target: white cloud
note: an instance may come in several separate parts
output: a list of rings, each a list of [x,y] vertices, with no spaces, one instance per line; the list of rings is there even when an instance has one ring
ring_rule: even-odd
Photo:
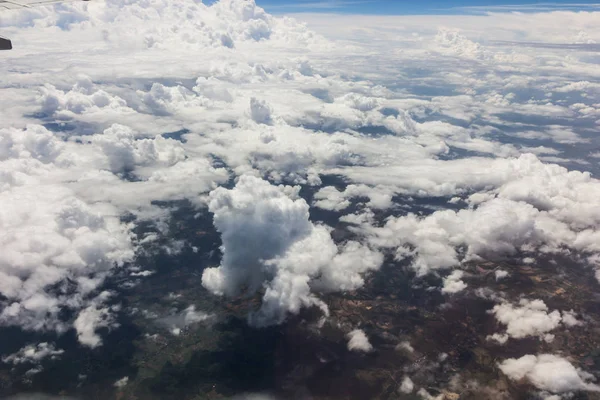
[[[562,323],[569,327],[575,326],[582,323],[575,318],[573,311],[560,313],[562,312],[555,310],[550,312],[545,303],[541,300],[533,300],[521,299],[518,306],[514,306],[509,303],[503,303],[495,306],[491,311],[499,322],[507,326],[505,334],[495,334],[489,337],[501,343],[505,343],[509,337],[518,339],[530,336],[538,336],[548,341],[553,340],[553,335],[548,335],[549,332],[559,327]]]
[[[171,139],[165,139],[160,136],[150,139],[137,139],[133,131],[128,127],[116,124],[108,128],[101,134],[93,135],[85,138],[101,149],[107,159],[109,169],[115,173],[120,173],[130,171],[138,167],[142,167],[150,165],[154,168],[161,167],[170,167],[185,159],[185,153],[179,142]]]
[[[22,348],[17,352],[1,358],[4,363],[15,364],[21,364],[26,363],[37,364],[48,357],[53,360],[59,358],[64,352],[64,350],[55,348],[54,344],[45,342],[34,345],[29,345]]]
[[[0,26],[19,46],[0,60],[3,117],[0,123],[0,229],[6,233],[0,240],[0,324],[60,332],[74,327],[84,344],[99,345],[98,328],[112,326],[108,299],[96,299],[105,279],[133,259],[138,241],[132,234],[135,224],[121,223],[120,215],[132,212],[140,221],[168,217],[151,202],[187,199],[199,207],[208,201],[225,246],[221,267],[207,270],[203,284],[215,293],[234,293],[247,283],[252,291],[265,288],[263,303],[254,323],[276,322],[308,305],[326,306],[317,297],[320,291],[353,290],[363,285],[363,275],[383,262],[375,246],[394,249],[398,259],[410,257],[419,275],[440,268],[459,267],[464,260],[540,252],[578,251],[591,260],[599,253],[600,183],[589,173],[572,171],[547,162],[572,162],[582,147],[587,158],[586,130],[597,118],[599,68],[584,46],[598,42],[597,13],[498,14],[475,17],[302,16],[331,39],[344,38],[332,43],[291,18],[271,17],[251,1],[223,0],[211,6],[192,1],[155,0],[148,2],[113,0],[21,10],[0,15]],[[310,222],[307,205],[291,187],[275,187],[251,175],[278,183],[320,186],[328,174],[345,181],[344,192],[328,186],[317,189],[313,206],[341,212],[359,198],[369,210],[343,219],[356,222],[370,246],[353,241],[335,246],[327,227]],[[379,210],[403,210],[430,196],[454,197],[457,208],[392,217],[381,226],[376,220]],[[465,288],[457,269],[445,282],[446,292]],[[239,176],[239,184],[232,190],[215,188]],[[65,322],[58,317],[67,307],[75,318]],[[563,312],[563,325],[574,322]],[[197,54],[210,61],[198,64]],[[579,168],[595,169],[593,162]]]
[[[542,354],[537,356],[533,355],[527,355],[517,359],[508,359],[499,364],[499,368],[512,380],[520,380],[526,377],[536,388],[556,393],[562,393],[581,390],[596,391],[600,390],[598,386],[589,382],[591,375],[575,368],[568,360],[552,354]]]
[[[114,386],[117,388],[122,388],[126,386],[128,384],[129,378],[130,377],[126,376],[118,380],[114,383]]]
[[[132,113],[135,112],[127,106],[127,102],[118,96],[112,95],[101,89],[97,88],[88,76],[80,76],[77,83],[74,84],[70,90],[66,91],[61,90],[50,84],[46,84],[39,89],[39,94],[36,100],[39,103],[41,112],[48,115],[53,115],[59,118],[64,119],[72,118],[76,114],[83,114],[92,115],[101,113],[114,116]]]
[[[310,222],[307,203],[298,196],[299,187],[273,186],[264,180],[244,174],[233,189],[218,188],[209,194],[209,209],[214,215],[214,225],[221,234],[223,258],[220,267],[205,269],[202,279],[203,285],[214,294],[236,295],[243,285],[250,294],[264,286],[263,302],[259,312],[250,317],[253,324],[262,325],[282,322],[288,312],[298,313],[301,307],[317,306],[327,313],[327,306],[312,293],[315,287],[321,290],[353,290],[363,285],[362,273],[378,268],[382,261],[381,255],[356,242],[348,242],[339,249],[333,242],[327,228]]]
[[[587,81],[580,81],[576,82],[573,82],[555,89],[554,90],[558,92],[586,91],[595,90],[600,90],[600,84]]]
[[[410,378],[411,377],[405,376],[403,379],[401,384],[399,388],[399,391],[406,394],[411,393],[414,389],[414,384]]]
[[[461,57],[477,59],[481,59],[489,57],[484,48],[477,43],[470,40],[466,37],[456,30],[444,29],[440,29],[435,38],[436,42],[440,45],[440,50],[445,53],[447,53]]]
[[[503,279],[509,276],[509,275],[508,271],[502,270],[497,270],[493,273],[495,274],[496,281],[502,280]]]
[[[69,322],[60,320],[59,315],[61,308],[66,307],[76,311],[87,307],[94,290],[99,287],[114,267],[131,260],[133,256],[132,238],[128,226],[121,224],[111,208],[102,203],[88,204],[74,190],[63,184],[62,180],[69,180],[71,168],[77,161],[77,155],[70,153],[70,147],[42,127],[30,126],[26,130],[8,129],[0,130],[2,146],[0,161],[6,173],[0,179],[0,200],[4,206],[0,212],[0,226],[4,233],[0,243],[0,275],[2,279],[0,291],[5,298],[4,308],[0,314],[0,323],[4,325],[16,325],[31,330],[55,330],[62,332],[69,328]]]
[[[471,187],[487,182],[488,188],[496,186],[495,190],[488,190],[477,207],[457,211],[445,210],[423,217],[412,214],[395,218],[389,218],[383,227],[374,227],[362,222],[362,231],[369,236],[372,243],[379,246],[397,248],[397,258],[414,256],[413,267],[421,274],[437,268],[447,268],[457,265],[461,262],[455,248],[464,244],[467,249],[465,260],[502,255],[511,255],[522,249],[536,249],[545,253],[562,252],[566,246],[584,252],[595,253],[599,249],[592,240],[598,235],[597,228],[600,218],[589,194],[600,190],[600,184],[587,173],[581,173],[542,163],[532,154],[517,159],[496,160],[482,164],[483,170],[472,176]],[[496,175],[502,169],[511,174],[509,180]],[[470,173],[465,170],[448,176],[466,176]],[[498,168],[493,172],[484,170],[494,165]],[[452,187],[450,193],[455,193],[458,188]],[[572,208],[577,204],[577,212]]]
[[[437,396],[434,396],[429,393],[425,388],[421,388],[417,393],[417,395],[421,398],[425,400],[443,400],[446,396],[442,393]]]
[[[573,310],[569,311],[563,311],[562,314],[562,323],[568,327],[572,327],[582,325],[583,323],[582,321],[577,319]]]
[[[102,292],[100,296],[93,301],[93,303],[79,313],[73,324],[77,334],[79,342],[89,347],[94,348],[102,344],[102,340],[96,331],[100,328],[113,328],[118,326],[114,319],[111,308],[99,306],[103,301],[111,295],[107,292]]]
[[[411,342],[406,341],[402,341],[394,348],[397,350],[405,350],[410,353],[414,353],[415,351],[415,350],[410,343]]]
[[[457,293],[464,290],[468,285],[461,280],[464,274],[461,270],[455,270],[449,275],[443,279],[443,284],[442,293],[446,293],[451,294]]]
[[[250,115],[253,120],[258,123],[267,124],[271,124],[271,110],[268,104],[263,100],[259,100],[253,97],[250,100]]]
[[[188,122],[211,110],[211,121],[227,117],[224,108],[236,100],[236,83],[257,82],[275,73],[290,81],[314,75],[308,61],[299,62],[295,67],[250,65],[242,58],[238,68],[230,50],[245,41],[262,46],[267,40],[277,46],[328,46],[328,42],[291,20],[273,18],[250,2],[224,1],[211,7],[191,2],[179,8],[166,1],[138,5],[120,0],[94,4],[73,4],[2,13],[0,25],[15,32],[16,43],[42,45],[34,52],[64,55],[64,48],[52,48],[53,40],[69,42],[69,53],[83,52],[86,66],[73,59],[75,74],[62,75],[54,69],[34,68],[40,75],[2,74],[12,82],[21,82],[24,86],[8,88],[12,99],[0,131],[0,196],[4,213],[0,212],[0,226],[6,234],[0,241],[0,293],[5,297],[0,312],[0,323],[35,330],[65,331],[74,327],[81,342],[92,347],[101,344],[98,328],[114,326],[111,307],[103,305],[108,296],[97,296],[97,291],[115,268],[133,260],[137,242],[131,232],[134,224],[123,224],[118,218],[125,212],[130,212],[142,219],[163,217],[164,212],[151,205],[152,200],[172,200],[186,198],[199,205],[204,203],[202,195],[229,179],[228,170],[211,166],[212,150],[198,151],[177,140],[164,138],[160,135],[168,129],[179,130],[183,119]],[[132,70],[147,78],[155,73],[169,74],[167,63],[131,62],[143,53],[167,58],[168,50],[182,47],[215,50],[212,63],[200,72],[192,89],[179,84],[153,82],[149,85],[122,85],[113,80],[129,75]],[[55,133],[37,125],[19,128],[39,117],[67,129]],[[350,274],[344,288],[362,284],[361,277]],[[75,318],[63,321],[59,316],[64,308],[72,310]],[[348,254],[365,254],[361,248],[347,243]],[[323,279],[323,287],[338,273],[333,269]],[[350,263],[340,254],[338,268]],[[104,49],[95,56],[88,51],[91,47]],[[243,95],[238,101],[247,105],[251,96]],[[114,61],[112,73],[103,74],[111,68],[105,63]],[[237,118],[245,111],[236,105]],[[52,57],[47,57],[45,66],[53,64]],[[35,22],[35,31],[25,28]],[[24,39],[29,35],[38,36],[35,40]],[[44,38],[56,35],[51,43]],[[179,26],[176,34],[169,26]]]
[[[331,186],[323,187],[314,195],[314,206],[327,210],[340,211],[349,207],[351,203],[349,199],[360,197],[365,197],[369,199],[365,206],[375,209],[385,209],[390,208],[393,204],[392,200],[393,192],[390,188],[382,187],[370,187],[366,185],[348,185],[343,192],[338,191],[335,187]]]
[[[373,346],[370,343],[365,333],[360,329],[355,329],[347,334],[348,340],[347,348],[352,351],[369,352],[373,350]]]

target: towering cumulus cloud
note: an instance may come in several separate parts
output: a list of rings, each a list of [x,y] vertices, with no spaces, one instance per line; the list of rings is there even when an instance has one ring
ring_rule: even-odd
[[[203,274],[202,282],[207,289],[216,294],[234,296],[244,289],[249,293],[253,293],[264,287],[263,302],[259,311],[250,316],[251,323],[259,326],[282,322],[288,312],[296,314],[303,307],[317,306],[327,314],[327,306],[315,295],[314,290],[351,290],[363,285],[361,273],[378,268],[382,261],[381,255],[356,242],[348,242],[340,250],[334,243],[326,226],[313,224],[309,219],[309,205],[298,195],[299,187],[275,186],[259,178],[244,174],[233,189],[218,188],[210,193],[209,209],[214,215],[214,224],[222,236],[222,261],[219,267],[206,269]]]

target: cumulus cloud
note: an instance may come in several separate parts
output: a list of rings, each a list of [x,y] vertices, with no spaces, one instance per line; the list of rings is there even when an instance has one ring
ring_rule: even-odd
[[[219,267],[205,270],[203,285],[216,294],[262,293],[262,306],[250,320],[257,325],[276,323],[303,307],[316,306],[326,310],[318,292],[354,290],[364,284],[364,273],[377,269],[383,260],[375,247],[392,249],[398,260],[408,258],[419,275],[481,257],[520,256],[524,253],[582,252],[592,265],[599,252],[600,185],[592,173],[569,170],[577,159],[577,169],[595,169],[586,137],[598,118],[598,64],[583,47],[567,48],[564,43],[599,41],[594,13],[563,13],[559,25],[554,14],[492,15],[477,17],[376,17],[310,16],[312,25],[332,38],[343,34],[344,44],[332,43],[291,18],[270,16],[252,1],[222,0],[210,5],[194,2],[110,0],[17,11],[0,15],[0,24],[24,49],[3,59],[0,135],[0,241],[0,323],[30,330],[63,332],[73,328],[84,345],[99,346],[101,330],[115,327],[109,296],[98,296],[106,279],[134,259],[138,239],[132,233],[138,221],[167,217],[155,202],[188,199],[196,206],[208,204],[223,240],[223,259]],[[359,214],[344,217],[365,240],[334,244],[328,227],[310,222],[307,205],[295,187],[271,185],[253,175],[286,185],[311,185],[316,190],[312,206],[340,212],[356,202]],[[446,293],[462,290],[465,286],[457,269],[443,281]],[[176,330],[200,311],[177,314]],[[560,324],[573,327],[579,320],[563,311]],[[333,175],[345,183],[342,191],[328,183]],[[380,222],[380,210],[393,211],[395,216]],[[430,197],[454,198],[451,209],[443,209],[447,203]],[[239,177],[234,189],[215,188]],[[119,219],[125,212],[138,218],[130,224]],[[199,64],[195,54],[202,54],[209,62]],[[419,210],[418,203],[433,203]],[[358,20],[366,29],[355,29]]]
[[[6,233],[0,241],[0,292],[2,296],[0,324],[18,326],[28,330],[64,332],[74,328],[81,343],[93,347],[100,345],[99,328],[115,328],[113,314],[117,309],[105,304],[110,296],[98,293],[105,279],[134,258],[137,243],[131,225],[120,221],[121,214],[132,213],[142,220],[164,215],[151,202],[188,198],[197,205],[204,203],[202,195],[230,178],[226,168],[214,168],[212,151],[190,153],[183,140],[162,137],[167,129],[179,130],[181,123],[158,120],[173,115],[187,121],[210,109],[216,120],[226,118],[221,107],[236,100],[235,83],[273,79],[275,75],[290,80],[315,74],[307,60],[292,67],[239,64],[249,69],[232,67],[230,50],[243,42],[256,43],[264,41],[294,46],[327,45],[327,41],[292,20],[271,17],[252,2],[226,0],[211,7],[191,1],[180,8],[167,1],[142,4],[120,1],[26,9],[2,14],[2,25],[26,34],[40,35],[37,40],[22,40],[24,44],[42,43],[50,31],[64,37],[71,51],[90,49],[90,37],[100,40],[105,50],[100,58],[88,53],[85,59],[91,68],[75,67],[74,77],[51,74],[29,79],[17,73],[7,79],[21,80],[24,87],[9,89],[14,102],[0,130],[0,197],[4,212],[0,212],[0,228]],[[117,75],[135,70],[148,77],[148,70],[137,63],[132,68],[132,53],[160,49],[159,56],[169,49],[182,49],[173,42],[192,48],[224,50],[195,80],[196,86],[161,82],[126,87],[111,80]],[[111,61],[115,61],[115,75],[101,77]],[[176,34],[161,23],[168,20],[181,30]],[[45,121],[52,130],[25,123]],[[246,107],[250,98],[243,95],[240,100]],[[350,286],[361,279],[349,276]],[[20,29],[35,23],[36,30]],[[361,250],[348,243],[349,252]]]
[[[537,356],[533,355],[526,355],[517,359],[512,358],[506,360],[499,364],[501,371],[513,380],[520,380],[525,378],[538,389],[544,390],[555,393],[562,393],[581,390],[592,391],[600,391],[598,385],[589,382],[593,377],[589,374],[576,368],[567,360],[561,357],[550,354],[542,354]]]
[[[264,287],[263,302],[259,312],[250,317],[253,324],[262,325],[282,322],[288,312],[297,314],[302,307],[318,306],[327,314],[327,307],[316,295],[313,290],[353,290],[363,285],[362,273],[379,268],[383,257],[360,243],[350,241],[338,248],[332,240],[327,227],[313,224],[309,219],[309,206],[298,194],[299,187],[275,186],[259,178],[244,174],[233,189],[217,188],[209,194],[209,209],[214,215],[214,225],[221,234],[223,258],[220,267],[205,269],[202,279],[203,285],[214,294],[235,295],[244,287],[247,292],[252,293]]]
[[[106,307],[101,305],[111,296],[111,293],[105,291],[93,300],[91,305],[81,311],[78,315],[73,324],[80,342],[85,345],[94,348],[102,344],[102,340],[96,331],[100,328],[114,328],[119,326],[114,319],[113,311],[118,311],[119,306]]]
[[[538,336],[548,341],[552,340],[554,336],[547,333],[563,324],[569,327],[575,326],[582,323],[575,318],[573,311],[563,312],[556,310],[550,312],[545,303],[541,300],[533,300],[521,299],[518,306],[514,306],[509,303],[503,303],[495,306],[491,311],[499,322],[507,326],[505,334],[495,334],[489,337],[501,343],[505,343],[509,337],[518,339],[530,336]]]
[[[444,278],[443,282],[442,293],[446,293],[451,294],[457,293],[463,290],[468,286],[461,279],[465,273],[459,270],[454,270],[448,277]]]
[[[387,209],[393,205],[392,199],[393,191],[385,187],[370,187],[366,185],[348,185],[342,193],[332,186],[322,187],[314,196],[314,206],[324,209],[335,211],[340,211],[345,209],[351,205],[350,199],[360,197],[368,198],[369,200],[365,206],[375,209]]]
[[[118,380],[114,383],[114,386],[119,389],[124,387],[128,384],[129,378],[130,377],[126,376]]]
[[[54,344],[45,342],[34,345],[29,345],[22,348],[17,352],[9,355],[2,358],[2,362],[16,365],[26,363],[37,364],[47,358],[54,360],[59,358],[65,351],[61,349],[56,349]]]
[[[554,89],[555,91],[560,92],[571,92],[578,91],[576,92],[587,91],[591,91],[595,90],[596,91],[600,90],[600,84],[587,81],[576,81],[578,82],[573,82],[560,87]]]
[[[39,94],[37,98],[42,113],[49,115],[54,115],[60,118],[72,118],[76,114],[89,114],[108,113],[114,116],[135,112],[127,106],[127,102],[118,96],[112,95],[94,85],[88,76],[81,76],[75,84],[68,90],[61,90],[50,84],[46,84],[39,89]]]
[[[250,115],[253,120],[258,123],[267,124],[271,123],[271,110],[268,104],[263,100],[259,100],[253,97],[250,100]]]
[[[369,352],[373,350],[373,346],[370,343],[366,335],[363,330],[359,329],[355,329],[347,334],[348,342],[347,346],[349,350],[354,351],[365,352]]]
[[[404,350],[410,353],[414,353],[415,351],[415,350],[411,344],[407,341],[402,341],[394,348],[397,350]]]
[[[136,138],[132,129],[126,126],[115,124],[101,133],[85,138],[102,150],[107,159],[109,169],[115,173],[119,173],[131,171],[137,167],[142,167],[150,165],[155,168],[161,166],[169,167],[185,159],[185,153],[179,142],[171,139],[166,139],[160,136],[150,139],[140,138]]]
[[[442,52],[460,56],[465,58],[482,59],[490,56],[481,45],[469,39],[457,30],[444,28],[439,30],[435,38],[435,40],[439,45]]]
[[[399,391],[406,394],[411,393],[414,389],[414,384],[410,378],[411,377],[405,376],[403,379],[401,384],[399,388]]]
[[[569,311],[563,311],[562,314],[562,323],[568,327],[572,327],[582,325],[583,321],[577,319],[575,314],[573,310]]]
[[[425,400],[444,400],[445,396],[443,393],[436,396],[431,395],[425,388],[420,388],[417,393],[417,395],[421,398]]]
[[[5,206],[0,214],[0,225],[5,233],[1,240],[0,273],[2,280],[0,291],[4,297],[0,323],[38,331],[51,330],[62,332],[74,327],[82,343],[94,347],[101,343],[96,333],[97,328],[113,326],[111,314],[114,310],[100,304],[110,296],[94,293],[114,269],[133,260],[135,245],[130,226],[119,221],[120,210],[136,212],[151,200],[162,197],[150,193],[160,186],[162,195],[185,197],[182,191],[167,189],[189,185],[191,181],[181,175],[169,179],[175,170],[193,172],[196,168],[204,170],[193,178],[198,184],[188,194],[191,198],[213,186],[205,184],[207,175],[221,180],[211,170],[216,172],[205,160],[187,161],[179,142],[161,137],[138,140],[130,128],[116,124],[99,134],[87,136],[85,142],[65,142],[57,135],[40,126],[31,125],[24,130],[10,128],[0,130],[0,161],[3,173],[0,179],[0,198]],[[116,174],[134,171],[152,188],[138,182],[122,181]],[[72,320],[63,320],[60,316],[63,309],[71,309],[76,316]],[[163,167],[159,174],[155,169]]]
[[[33,126],[23,131],[14,129],[0,130],[2,146],[0,161],[6,174],[2,175],[0,198],[4,206],[0,214],[0,226],[4,233],[0,243],[0,273],[2,280],[0,291],[4,297],[0,323],[4,325],[16,325],[31,330],[55,330],[62,332],[69,328],[69,322],[61,320],[59,316],[62,308],[71,308],[76,312],[87,307],[95,290],[111,272],[114,267],[131,260],[133,256],[133,245],[129,228],[121,223],[112,213],[112,209],[101,204],[88,204],[73,190],[61,183],[61,179],[68,179],[68,171],[73,160],[67,152],[68,147],[42,127]]]
[[[588,195],[600,189],[600,184],[587,173],[570,171],[555,165],[542,164],[533,154],[514,159],[492,161],[500,168],[508,168],[517,174],[508,179],[479,170],[479,179],[496,186],[495,190],[487,191],[488,196],[472,195],[470,199],[476,200],[473,207],[456,211],[449,210],[437,211],[423,218],[414,214],[388,219],[383,227],[372,227],[367,223],[363,225],[364,233],[369,236],[372,243],[379,246],[397,248],[397,258],[414,257],[413,266],[420,275],[433,269],[453,267],[462,261],[481,257],[510,256],[522,250],[533,249],[547,253],[561,253],[565,247],[594,254],[599,250],[591,239],[598,235],[597,229],[599,217]],[[467,251],[463,259],[456,251],[456,246],[466,246]],[[570,207],[578,203],[577,213]],[[565,191],[565,186],[573,189]],[[475,179],[471,184],[478,185]],[[586,194],[581,190],[590,190]]]
[[[494,273],[497,281],[501,280],[509,276],[509,275],[508,271],[502,270],[496,270]]]
[[[51,330],[61,333],[72,327],[76,330],[81,343],[94,347],[101,342],[95,332],[98,328],[112,326],[112,308],[100,305],[109,297],[96,292],[115,269],[133,260],[136,243],[130,226],[119,219],[121,213],[127,211],[141,215],[150,210],[152,199],[193,198],[213,187],[215,181],[227,179],[227,172],[212,167],[207,159],[187,160],[179,141],[160,137],[139,139],[129,127],[113,125],[99,134],[89,135],[83,140],[65,141],[58,135],[38,125],[30,125],[24,130],[12,128],[0,129],[0,198],[4,206],[0,214],[0,226],[5,234],[0,241],[2,252],[0,259],[1,292],[3,296],[0,323],[37,331]],[[73,320],[65,320],[60,316],[65,308],[74,311]],[[121,178],[124,173],[136,173],[140,179],[134,182]],[[191,180],[182,173],[196,173]]]

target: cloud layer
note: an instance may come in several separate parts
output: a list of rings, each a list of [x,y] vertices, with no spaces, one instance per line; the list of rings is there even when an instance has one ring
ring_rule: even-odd
[[[0,324],[33,331],[63,333],[72,328],[83,346],[101,346],[100,330],[117,328],[118,296],[103,286],[115,274],[139,274],[145,266],[133,265],[140,247],[161,235],[171,210],[159,204],[184,199],[200,210],[206,207],[222,240],[222,260],[203,272],[203,287],[215,295],[261,297],[261,305],[248,319],[256,326],[277,324],[306,307],[318,307],[327,315],[323,292],[356,290],[364,285],[366,275],[379,269],[386,251],[406,262],[419,276],[453,268],[443,281],[442,293],[469,292],[462,266],[465,261],[516,257],[534,265],[539,254],[573,256],[581,263],[600,268],[600,226],[597,134],[600,118],[599,68],[594,45],[599,39],[596,13],[498,14],[475,17],[385,17],[303,16],[320,35],[294,19],[269,15],[251,1],[222,0],[210,6],[194,1],[152,0],[147,1],[111,0],[22,10],[0,15],[1,30],[14,39],[16,49],[0,59],[1,110],[0,138]],[[588,376],[560,357],[531,355],[501,363],[501,369],[512,379],[528,378],[538,389],[556,392],[594,389]],[[502,303],[491,311],[506,328],[500,339],[547,335],[561,326],[574,327],[579,322],[571,312],[550,311],[542,301]],[[189,307],[166,321],[173,332],[209,317]],[[332,239],[331,226],[313,221],[322,212],[336,228],[349,226],[354,239]],[[10,359],[61,351],[35,343]],[[367,337],[357,329],[348,339],[352,349],[371,350]],[[157,234],[138,238],[134,233],[142,223],[156,223]],[[414,389],[407,379],[404,390]]]

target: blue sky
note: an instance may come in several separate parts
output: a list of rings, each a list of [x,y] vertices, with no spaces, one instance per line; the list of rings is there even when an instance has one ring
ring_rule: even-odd
[[[559,10],[600,10],[600,0],[565,0],[552,2],[548,1],[528,1],[521,2],[515,0],[387,0],[257,0],[258,4],[269,12],[273,14],[303,12],[323,12],[367,14],[479,14],[491,11],[510,11],[533,12]]]

